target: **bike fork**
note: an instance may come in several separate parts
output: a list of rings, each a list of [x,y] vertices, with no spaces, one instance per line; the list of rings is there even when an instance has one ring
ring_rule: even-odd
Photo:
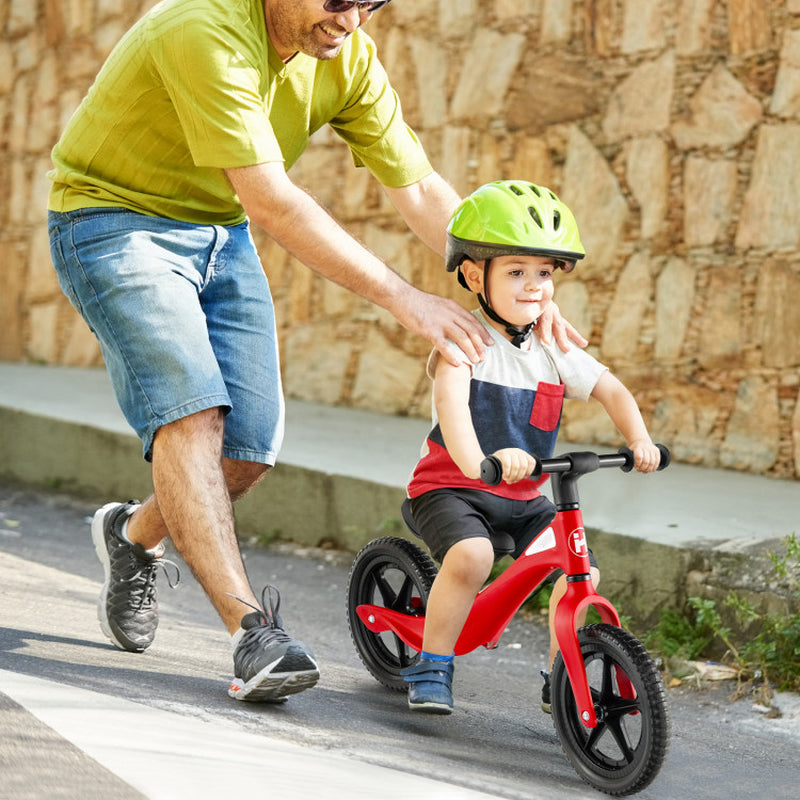
[[[610,602],[595,592],[591,582],[591,577],[587,575],[567,576],[567,590],[556,609],[554,623],[555,633],[574,695],[581,722],[589,729],[597,726],[597,718],[586,673],[584,661],[577,635],[578,620],[581,613],[591,605],[596,608],[603,622],[620,627],[620,622],[617,612]],[[620,686],[620,690],[624,695],[633,694],[632,686]]]

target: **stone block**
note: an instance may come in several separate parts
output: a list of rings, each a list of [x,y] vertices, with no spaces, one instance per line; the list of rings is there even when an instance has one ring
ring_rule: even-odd
[[[10,4],[7,25],[7,31],[9,35],[15,36],[30,30],[36,26],[38,11],[38,4],[29,0],[9,0]]]
[[[732,218],[738,194],[738,172],[736,163],[726,160],[691,157],[686,160],[684,168],[684,213],[683,218],[684,240],[688,246],[706,246],[724,240],[728,226]]]
[[[380,336],[370,336],[363,342],[358,362],[352,397],[352,405],[358,408],[376,409],[389,414],[405,414],[413,404],[416,390],[425,378],[425,360],[415,356],[407,356],[401,352],[387,350],[387,342]]]
[[[438,0],[438,28],[440,36],[450,38],[459,38],[469,35],[476,27],[476,16],[478,9],[478,0]],[[404,8],[408,4],[404,2],[395,4],[399,8]],[[423,0],[423,4],[430,5]]]
[[[643,317],[652,303],[653,287],[653,280],[651,276],[650,257],[648,253],[635,253],[624,268],[617,282],[614,298],[609,308],[605,321],[602,344],[603,359],[609,362],[631,363],[634,359],[641,332]]]
[[[699,386],[673,385],[668,396],[661,399],[655,405],[651,426],[651,434],[655,437],[669,443],[673,460],[688,463],[716,466],[718,462],[718,446],[713,437],[713,432],[721,412],[719,393]]]
[[[517,68],[525,41],[523,36],[516,33],[504,34],[482,27],[477,30],[465,56],[450,110],[451,117],[456,120],[485,115],[493,116],[500,113],[514,74]]]
[[[780,63],[770,104],[770,112],[782,117],[797,117],[800,113],[800,31],[792,30],[785,33],[780,55]]]
[[[591,300],[585,282],[574,277],[575,273],[563,277],[557,276],[555,280],[556,285],[555,300],[563,317],[567,320],[583,335],[588,338],[592,330],[592,315]]]
[[[0,292],[0,344],[0,360],[17,361],[23,359],[25,344],[23,338],[23,319],[24,305],[23,300],[26,282],[25,262],[23,250],[18,242],[0,240],[0,261],[3,265],[4,274],[3,281],[3,288]]]
[[[411,36],[408,42],[412,56],[411,61],[415,68],[416,84],[416,92],[419,99],[419,117],[422,127],[435,127],[445,123],[447,112],[447,96],[446,77],[448,73],[448,62],[447,55],[440,42],[417,36]]]
[[[669,51],[654,60],[645,62],[635,68],[627,78],[620,82],[608,103],[608,110],[603,120],[602,127],[604,134],[609,141],[618,141],[629,136],[637,136],[666,130],[669,125],[675,73],[675,56],[673,51]]]
[[[655,304],[656,324],[655,347],[655,356],[657,360],[675,360],[680,357],[695,299],[696,269],[681,258],[670,258],[656,279]]]
[[[784,247],[795,248],[800,241],[800,183],[797,179],[797,167],[800,157],[800,124],[785,123],[778,125],[763,125],[759,130],[750,183],[745,195],[735,241],[737,248],[764,247],[775,249]]]
[[[770,14],[770,5],[762,0],[728,0],[727,4],[728,16],[728,27],[730,51],[733,55],[741,55],[769,49],[772,44],[772,32]]]
[[[743,345],[741,271],[735,266],[712,267],[709,275],[708,284],[704,292],[705,306],[701,311],[700,340],[703,344],[697,356],[699,362],[703,367],[712,368],[730,367],[739,363]]]
[[[52,300],[47,302],[28,306],[27,313],[30,330],[30,334],[26,343],[26,355],[32,360],[47,363],[55,363],[58,357],[57,344],[58,300]]]
[[[669,155],[667,146],[662,139],[656,136],[632,139],[627,148],[626,180],[641,210],[641,238],[650,238],[658,234],[663,226],[667,210],[670,178],[669,167]]]
[[[771,261],[761,266],[755,308],[755,340],[760,346],[764,365],[775,369],[797,368],[800,363],[800,275],[797,270],[788,264],[778,261]]]
[[[623,229],[628,216],[628,207],[617,180],[607,162],[588,137],[576,126],[570,126],[561,195],[576,217],[587,256],[580,269],[586,278],[602,273],[612,264],[620,249]]]
[[[739,385],[733,411],[727,425],[726,434],[720,450],[720,463],[723,467],[758,472],[766,471],[774,464],[778,454],[779,438],[779,411],[777,391],[770,382],[759,376],[751,376],[743,380]]]
[[[543,0],[540,27],[540,44],[544,45],[551,44],[563,44],[570,40],[572,33],[572,0]]]
[[[727,148],[742,142],[762,117],[761,103],[746,91],[743,85],[721,64],[717,64],[690,101],[688,119],[680,119],[672,125],[671,131],[679,147],[686,150],[712,147]]]
[[[664,18],[661,9],[661,0],[625,0],[621,46],[622,53],[630,54],[645,51],[663,49],[666,43]]]
[[[523,61],[515,78],[506,108],[505,116],[509,130],[539,133],[551,125],[578,120],[590,116],[602,108],[605,100],[604,93],[599,89],[596,75],[587,65],[566,54],[557,53]]]
[[[711,33],[713,14],[716,0],[682,0],[677,14],[676,49],[678,55],[698,55],[709,49],[711,42]]]
[[[282,350],[282,372],[286,396],[333,405],[339,402],[342,394],[351,353],[354,346],[352,342],[331,337],[329,326],[322,323],[292,326],[284,338]]]

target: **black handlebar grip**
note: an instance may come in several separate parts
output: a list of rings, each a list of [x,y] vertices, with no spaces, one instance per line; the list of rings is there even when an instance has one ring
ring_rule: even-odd
[[[659,449],[661,457],[657,471],[660,471],[669,466],[671,459],[670,452],[666,446],[662,444],[656,444],[656,447]],[[627,463],[620,469],[624,472],[630,472],[634,466],[634,460],[632,451],[626,447],[621,447],[618,452],[627,457]]]
[[[481,480],[485,483],[492,486],[496,486],[500,484],[502,480],[502,466],[500,461],[497,457],[492,455],[485,458],[481,463],[480,471],[481,475]]]

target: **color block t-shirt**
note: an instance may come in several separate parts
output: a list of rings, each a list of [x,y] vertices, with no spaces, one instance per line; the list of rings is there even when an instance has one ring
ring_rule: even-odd
[[[312,133],[329,123],[348,145],[356,166],[366,166],[382,184],[397,188],[417,181],[433,171],[419,141],[404,121],[399,102],[378,59],[373,41],[360,29],[353,32],[336,58],[321,61],[299,53],[284,65],[268,39],[262,0],[163,0],[133,26],[114,49],[54,149],[49,208],[58,212],[97,206],[121,206],[139,212],[200,224],[239,224],[246,215],[222,169],[283,161],[288,169],[303,152]]]
[[[583,350],[573,347],[566,354],[554,343],[544,346],[536,336],[531,337],[529,351],[514,346],[488,323],[479,309],[474,313],[492,335],[494,346],[486,348],[484,360],[475,365],[455,346],[464,363],[471,366],[469,409],[481,449],[487,455],[503,448],[517,447],[544,459],[552,456],[560,424],[564,398],[588,399],[598,380],[607,368]],[[432,429],[423,445],[421,456],[408,485],[408,495],[413,498],[430,491],[443,488],[462,488],[477,489],[513,499],[528,500],[540,495],[538,488],[546,479],[524,479],[513,484],[504,482],[495,487],[465,476],[449,455],[443,439],[434,404],[432,411]],[[438,354],[435,350],[428,364],[428,373],[432,378]]]

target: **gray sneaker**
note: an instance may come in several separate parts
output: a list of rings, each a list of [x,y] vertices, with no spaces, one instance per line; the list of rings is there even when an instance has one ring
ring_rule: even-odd
[[[108,503],[95,513],[91,526],[92,537],[97,555],[104,569],[105,578],[98,604],[98,617],[103,632],[118,648],[131,652],[143,652],[153,641],[158,624],[158,602],[155,581],[157,567],[166,569],[167,563],[176,569],[176,581],[168,580],[172,588],[181,580],[177,565],[163,559],[164,548],[162,544],[155,552],[148,552],[139,544],[132,544],[120,537],[121,526],[139,504],[137,500],[124,503]]]
[[[234,651],[234,676],[227,693],[235,699],[253,702],[282,702],[288,696],[313,687],[319,679],[319,670],[312,652],[302,643],[293,639],[283,630],[283,623],[278,613],[280,598],[278,590],[273,586],[267,585],[262,592],[262,609],[245,603],[256,610],[242,617],[241,627],[244,631]]]

